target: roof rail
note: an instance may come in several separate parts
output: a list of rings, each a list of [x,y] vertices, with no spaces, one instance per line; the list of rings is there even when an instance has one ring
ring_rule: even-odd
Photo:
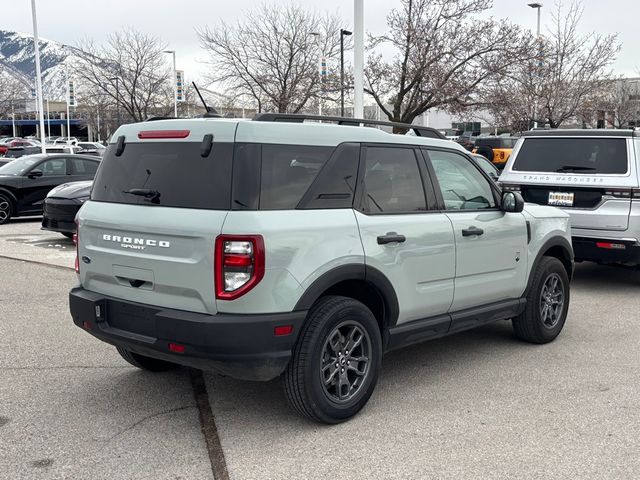
[[[383,121],[367,119],[360,119],[344,117],[281,113],[259,113],[253,117],[253,121],[284,122],[302,123],[306,120],[314,120],[319,121],[334,122],[340,125],[355,126],[368,125],[385,126],[401,128],[409,130],[413,130],[416,136],[440,139],[446,139],[446,136],[434,128],[396,122]]]

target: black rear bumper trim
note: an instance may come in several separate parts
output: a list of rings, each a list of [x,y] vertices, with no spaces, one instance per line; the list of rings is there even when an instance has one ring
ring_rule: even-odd
[[[139,354],[205,370],[210,370],[239,379],[254,380],[269,380],[280,375],[287,366],[294,345],[306,315],[306,311],[297,311],[284,313],[239,315],[235,314],[220,314],[212,315],[164,308],[124,301],[98,294],[79,287],[71,290],[69,296],[70,310],[75,324],[102,341],[119,346]],[[293,325],[293,333],[286,336],[274,336],[274,327],[282,325]],[[169,350],[169,343],[184,345],[184,353],[175,353]]]

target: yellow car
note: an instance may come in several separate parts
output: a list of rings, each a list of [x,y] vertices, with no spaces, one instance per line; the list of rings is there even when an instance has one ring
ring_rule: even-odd
[[[476,139],[474,148],[472,152],[478,154],[483,155],[499,168],[503,168],[510,156],[517,139],[516,137],[509,137],[487,136],[485,137],[480,137]]]

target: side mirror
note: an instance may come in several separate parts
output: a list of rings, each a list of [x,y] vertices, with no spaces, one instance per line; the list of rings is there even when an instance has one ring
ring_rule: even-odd
[[[524,200],[520,193],[514,192],[504,192],[502,196],[502,210],[506,212],[513,213],[519,213],[523,211],[524,207]]]
[[[27,177],[33,179],[44,176],[42,170],[38,169],[33,169],[35,170],[30,171]]]

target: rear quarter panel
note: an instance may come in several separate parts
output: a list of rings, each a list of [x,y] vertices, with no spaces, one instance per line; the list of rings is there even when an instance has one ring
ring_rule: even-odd
[[[239,298],[231,301],[217,300],[217,308],[219,312],[232,313],[275,313],[292,311],[306,289],[320,276],[338,266],[364,263],[364,254],[353,210],[349,209],[330,209],[324,210],[250,211],[235,211],[229,212],[222,230],[222,234],[260,234],[264,237],[265,249],[265,275],[259,284],[246,294]]]

